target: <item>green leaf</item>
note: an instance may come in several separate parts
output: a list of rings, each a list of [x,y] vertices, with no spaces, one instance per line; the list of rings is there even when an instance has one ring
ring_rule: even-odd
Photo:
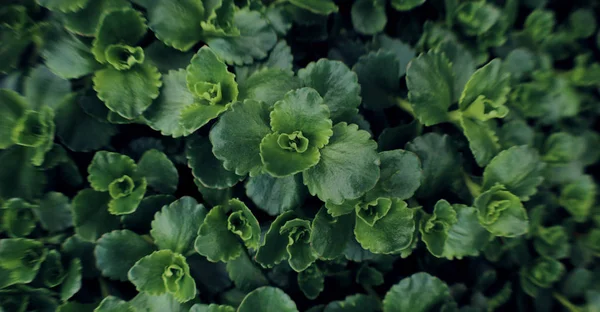
[[[451,300],[450,290],[446,283],[437,278],[430,275],[428,273],[420,272],[403,279],[388,291],[383,301],[383,311],[386,312],[412,311],[417,312],[435,311],[442,307],[444,302]]]
[[[94,251],[94,256],[96,260],[96,266],[101,271],[103,276],[116,280],[127,281],[127,274],[131,267],[141,258],[152,253],[157,248],[140,236],[128,230],[117,230],[105,234],[100,237],[96,243]]]
[[[146,178],[142,178],[134,183],[132,179],[127,176],[124,176],[110,183],[113,188],[109,187],[109,191],[113,191],[113,192],[109,192],[112,198],[108,206],[109,213],[117,215],[128,214],[134,212],[144,196],[147,186]],[[127,183],[126,187],[129,188],[122,193],[120,189],[118,194],[113,194],[114,192],[115,186],[122,187],[123,183]]]
[[[61,103],[65,100],[66,96],[70,94],[71,90],[71,85],[68,81],[53,74],[47,67],[40,65],[32,70],[24,83],[24,95],[26,100],[29,104],[30,109],[39,110],[44,106],[48,106],[52,108],[56,108]]]
[[[491,4],[483,2],[466,2],[458,6],[454,15],[458,23],[466,34],[471,36],[482,35],[492,28],[499,19],[501,15],[501,11]]]
[[[294,209],[300,206],[304,201],[308,192],[302,182],[302,177],[300,174],[281,178],[277,178],[267,174],[263,174],[258,176],[249,178],[245,184],[246,194],[258,207],[270,215],[274,216]]]
[[[94,312],[133,312],[137,311],[131,306],[131,304],[119,298],[113,296],[109,296],[104,298],[96,309],[94,309]]]
[[[240,65],[249,64],[258,59],[262,59],[266,57],[268,52],[277,43],[277,37],[275,32],[259,12],[246,9],[241,9],[236,11],[233,20],[233,26],[240,30],[240,35],[235,37],[217,37],[207,38],[206,42],[226,63]]]
[[[196,97],[207,101],[212,105],[219,105],[224,106],[236,101],[238,93],[237,84],[235,81],[235,75],[227,71],[227,67],[219,57],[208,47],[204,46],[195,54],[186,70],[187,74],[186,79],[188,88]]]
[[[264,136],[271,132],[269,125],[269,110],[266,104],[251,100],[246,100],[243,102],[238,102],[234,103],[229,111],[223,114],[219,120],[211,130],[209,135],[215,157],[223,162],[224,168],[230,171],[234,171],[238,175],[243,176],[249,173],[252,176],[256,176],[262,171],[262,163],[259,149],[260,143]]]
[[[302,86],[302,82],[294,75],[292,71],[278,68],[265,68],[254,73],[250,76],[242,81],[239,86],[239,99],[251,99],[264,102],[270,106],[284,97],[288,92],[299,88]]]
[[[209,139],[199,136],[195,136],[189,138],[186,142],[186,154],[188,162],[188,165],[191,169],[195,179],[199,181],[203,185],[210,188],[221,189],[225,189],[233,186],[243,179],[243,176],[239,176],[233,172],[227,170],[223,167],[223,163],[215,157],[212,151],[212,145]]]
[[[329,144],[321,150],[321,159],[318,164],[303,173],[303,179],[311,194],[316,195],[323,201],[330,201],[335,204],[340,204],[347,199],[356,199],[375,186],[380,175],[379,166],[379,159],[376,151],[377,145],[370,137],[369,132],[358,130],[358,126],[353,124],[349,125],[343,122],[336,124],[333,128],[333,134],[329,140]]]
[[[357,240],[362,247],[374,253],[390,254],[399,252],[411,246],[415,233],[416,223],[415,216],[417,209],[409,208],[406,202],[396,199],[391,199],[391,204],[387,207],[387,211],[384,215],[378,214],[370,224],[357,214],[354,232]],[[366,213],[373,214],[377,213],[377,206],[365,206],[360,209],[368,209]]]
[[[169,71],[163,78],[163,86],[157,99],[143,112],[143,116],[148,126],[155,130],[160,131],[162,135],[175,137],[187,136],[197,129],[184,127],[181,121],[183,117],[182,115],[186,108],[194,105],[194,97],[191,91],[188,90],[186,82],[186,71],[180,69],[176,71]]]
[[[204,304],[195,304],[190,310],[190,312],[234,312],[237,310],[236,309],[230,306],[226,305],[222,305],[212,304],[208,305]]]
[[[159,94],[159,89],[162,84],[161,79],[161,75],[155,66],[142,64],[134,67],[126,71],[120,71],[111,67],[106,68],[96,72],[93,79],[94,85],[94,89],[97,93],[98,98],[102,100],[110,110],[127,119],[133,119],[138,117],[152,104],[152,100],[156,99]]]
[[[57,29],[50,32],[46,39],[47,43],[41,53],[45,61],[45,65],[55,74],[64,79],[72,79],[81,77],[89,74],[98,68],[98,64],[95,59],[88,46],[73,35],[62,30]]]
[[[154,149],[151,149],[144,153],[139,161],[137,166],[138,172],[141,176],[144,176],[149,186],[162,193],[170,194],[176,192],[179,176],[176,167],[164,153]]]
[[[477,209],[459,204],[451,205],[456,212],[457,220],[449,229],[445,243],[443,256],[451,260],[455,258],[461,259],[465,256],[478,256],[480,251],[487,245],[491,238],[490,235],[484,227],[482,227],[478,219]]]
[[[576,160],[584,154],[586,142],[584,138],[575,136],[565,132],[556,132],[549,135],[545,140],[544,145],[542,159],[545,162],[551,164],[566,164]]]
[[[305,68],[298,71],[298,76],[306,87],[314,88],[320,94],[323,99],[323,103],[328,106],[330,113],[330,118],[335,121],[340,121],[341,117],[349,113],[355,113],[361,102],[360,91],[357,74],[352,71],[343,63],[339,61],[333,61],[326,59],[322,59],[318,61],[310,63]]]
[[[485,166],[498,154],[501,149],[497,135],[489,123],[493,123],[493,121],[484,122],[484,121],[473,119],[463,115],[459,121],[463,131],[463,133],[469,142],[469,147],[478,165],[482,167]]]
[[[262,244],[258,250],[255,259],[259,263],[264,267],[271,268],[287,258],[288,256],[286,248],[289,243],[289,237],[280,231],[283,226],[289,221],[293,220],[296,216],[294,212],[289,211],[281,214],[272,222],[266,234]]]
[[[486,229],[496,236],[513,237],[525,234],[528,230],[529,222],[526,210],[518,197],[505,189],[503,185],[498,184],[487,191],[478,196],[474,201],[474,206],[479,210],[479,221]]]
[[[457,221],[457,214],[450,203],[445,200],[440,200],[435,205],[434,210],[432,215],[426,215],[421,219],[420,230],[423,242],[425,242],[428,250],[436,257],[441,257],[444,252],[444,248],[448,237],[448,231]]]
[[[452,102],[458,101],[463,91],[465,86],[473,74],[476,70],[476,62],[470,50],[456,40],[442,38],[443,41],[439,43],[435,49],[437,53],[442,53],[447,57],[451,64],[452,70],[454,74],[454,85]]]
[[[503,70],[502,63],[499,59],[494,59],[483,67],[474,72],[466,84],[459,100],[459,107],[463,112],[469,116],[483,121],[489,118],[503,118],[508,113],[508,109],[503,105],[507,102],[507,98],[510,91],[510,75]]]
[[[338,8],[332,0],[287,0],[292,4],[298,7],[320,15],[328,15],[338,11]]]
[[[185,69],[190,63],[191,59],[194,55],[193,51],[182,52],[172,48],[157,40],[152,43],[145,49],[146,61],[157,67],[161,73],[166,73],[172,70],[177,71],[180,69]]]
[[[0,212],[2,215],[2,229],[11,237],[23,237],[27,236],[35,229],[37,221],[36,215],[34,214],[34,210],[37,206],[29,203],[24,200],[17,198],[13,198],[4,202]]]
[[[157,38],[169,46],[182,51],[186,51],[192,48],[202,37],[202,30],[200,22],[205,18],[205,9],[202,2],[190,0],[176,0],[167,2],[159,1],[154,1],[150,2],[146,9],[148,13],[149,27],[155,34]]]
[[[68,148],[73,151],[84,152],[97,150],[108,145],[112,136],[116,134],[117,130],[116,126],[108,123],[99,121],[86,113],[77,101],[82,102],[88,100],[95,105],[104,106],[103,103],[94,96],[93,98],[85,97],[78,98],[75,96],[71,96],[61,103],[56,109],[55,121],[56,125],[56,134],[62,143]]]
[[[384,30],[387,20],[385,9],[386,4],[385,0],[358,0],[353,3],[351,11],[352,24],[358,33],[368,35],[372,35],[380,32]]]
[[[382,273],[378,270],[364,263],[359,269],[356,274],[356,282],[364,286],[376,286],[380,285],[384,283],[384,277]]]
[[[96,278],[100,276],[100,272],[97,268],[94,254],[95,242],[96,240],[91,241],[85,240],[79,235],[73,235],[65,240],[61,246],[62,255],[71,260],[71,263],[68,270],[72,274],[66,278],[71,280],[72,285],[67,287],[75,286],[80,287],[81,279],[82,277],[87,279],[92,278]],[[70,295],[72,295],[80,289],[78,288]],[[66,279],[63,284],[63,285],[67,283]],[[76,286],[78,282],[80,286]],[[74,261],[78,260],[76,264]]]
[[[46,258],[42,265],[38,274],[38,280],[41,280],[44,285],[49,288],[55,287],[61,284],[65,278],[65,274],[63,266],[61,260],[61,256],[59,252],[55,250],[50,250],[48,253]]]
[[[34,279],[38,272],[42,263],[45,259],[47,254],[47,250],[42,243],[34,240],[18,238],[12,239],[0,239],[0,288],[4,288],[13,284],[28,283]]]
[[[444,191],[450,188],[451,184],[461,178],[460,172],[461,164],[459,156],[449,136],[435,133],[428,133],[414,139],[406,145],[406,150],[413,152],[418,156],[422,163],[423,173],[421,183],[417,193],[417,197],[431,197]]]
[[[279,288],[271,287],[268,286],[259,288],[249,293],[243,300],[238,308],[237,312],[252,312],[256,311],[267,312],[297,312],[298,310],[295,304],[290,297]],[[268,305],[264,303],[268,301]]]
[[[596,31],[597,26],[596,17],[592,10],[588,9],[581,8],[574,11],[570,13],[568,23],[569,21],[569,34],[578,38],[587,38],[592,36]]]
[[[293,56],[290,47],[285,40],[279,40],[266,59],[254,63],[250,65],[239,66],[235,66],[236,81],[240,84],[243,84],[247,78],[251,76],[255,73],[267,69],[280,69],[293,74],[292,67],[293,69]],[[270,18],[271,26],[276,27],[273,23],[273,16],[278,15],[277,19],[281,19],[281,9],[273,7],[269,7],[267,10],[267,18]],[[281,99],[280,97],[275,100]],[[283,31],[284,33],[288,31]]]
[[[11,137],[13,130],[17,125],[21,117],[24,115],[27,108],[29,106],[25,98],[21,96],[17,93],[11,90],[4,89],[0,89],[0,150],[10,146],[14,143]]]
[[[276,102],[270,115],[271,119],[271,129],[276,132],[264,137],[260,145],[260,152],[265,171],[276,177],[281,177],[301,172],[319,163],[319,149],[326,145],[333,133],[331,129],[332,123],[329,117],[329,110],[318,93],[312,88],[304,88],[288,92],[283,100]]]
[[[269,284],[267,279],[261,270],[246,253],[242,253],[239,257],[227,263],[226,268],[230,278],[234,283],[236,287],[243,291],[251,291],[259,287],[266,286]]]
[[[564,186],[561,191],[559,199],[559,204],[563,207],[574,217],[576,221],[583,222],[589,217],[591,210],[594,205],[597,191],[597,187],[590,175],[583,175],[578,179]]]
[[[347,296],[344,300],[338,301],[334,301],[328,304],[322,312],[373,312],[381,310],[381,303],[377,299],[367,295],[361,294],[355,294],[357,295]]]
[[[88,174],[89,172],[88,180],[93,188],[97,191],[108,191],[111,184],[114,181],[125,176],[130,177],[136,177],[137,166],[131,158],[127,156],[112,152],[102,151],[98,151],[94,156],[88,168]]]
[[[184,256],[173,252],[169,250],[160,250],[142,258],[130,269],[128,275],[129,279],[136,287],[138,291],[147,293],[150,295],[160,295],[166,293],[172,294],[178,302],[186,302],[192,299],[196,296],[196,284],[194,280],[190,275],[190,269]]]
[[[422,5],[427,0],[391,0],[391,4],[393,8],[399,11],[407,11],[411,10],[416,7]]]
[[[313,300],[318,297],[324,288],[324,281],[325,277],[321,271],[317,266],[313,264],[308,268],[302,272],[298,273],[297,279],[298,285],[300,289],[308,299]]]
[[[87,6],[89,0],[37,0],[38,4],[52,11],[69,12],[74,12],[78,11]]]
[[[326,208],[322,207],[312,221],[311,232],[311,245],[318,254],[321,259],[325,259],[332,260],[343,254],[347,244],[347,242],[351,240],[354,226],[354,216],[350,214],[337,217],[332,217]]]
[[[565,272],[565,266],[560,262],[550,258],[538,258],[532,263],[521,269],[520,274],[521,284],[524,291],[530,295],[535,297],[537,292],[537,288],[549,288],[563,276]]]
[[[366,194],[365,201],[371,201],[381,197],[392,197],[404,200],[413,196],[421,184],[423,174],[420,161],[416,154],[408,151],[398,149],[398,150],[380,152],[379,157],[381,162],[380,167],[380,177],[375,187]]]
[[[125,228],[129,229],[136,232],[143,233],[149,232],[151,228],[151,223],[156,213],[161,210],[164,206],[170,204],[177,199],[170,195],[152,195],[144,198],[140,203],[137,209],[133,213],[124,215],[121,216],[121,221]]]
[[[46,153],[52,149],[55,130],[55,125],[53,121],[54,117],[54,112],[49,106],[44,106],[38,111],[26,111],[13,129],[12,135],[12,139],[16,144],[28,147],[32,147],[31,161],[33,165],[38,166],[42,165]]]
[[[537,151],[527,146],[516,146],[501,152],[493,158],[485,169],[483,175],[483,189],[488,190],[496,184],[501,184],[511,193],[517,196],[522,200],[526,201],[537,192],[537,187],[543,182],[542,171],[545,166],[541,161]]]
[[[454,81],[455,77],[452,69],[452,65],[445,55],[439,52],[429,51],[428,53],[419,55],[416,59],[412,60],[407,66],[406,81],[409,92],[408,97],[416,116],[420,122],[426,126],[434,125],[448,120],[448,110],[454,99]]]
[[[73,223],[75,227],[75,232],[84,239],[90,241],[94,241],[100,237],[104,233],[117,229],[119,225],[119,219],[115,216],[110,214],[108,210],[108,205],[111,200],[109,193],[98,192],[92,189],[84,189],[77,194],[73,199],[72,203],[73,215]]]
[[[133,9],[124,9],[111,11],[102,16],[95,32],[95,38],[92,44],[92,52],[98,62],[103,63],[107,62],[108,50],[109,46],[117,44],[126,45],[134,45],[143,37],[146,32],[146,22],[141,13]]]
[[[71,12],[63,14],[58,14],[66,29],[76,34],[86,36],[94,36],[102,17],[109,11],[119,10],[132,7],[130,3],[124,0],[98,0],[94,1],[88,1],[88,4],[82,9],[75,12]]]
[[[59,232],[73,226],[70,199],[62,193],[54,192],[47,192],[41,200],[39,205],[33,208],[34,212],[39,220],[42,227],[49,232]]]
[[[60,297],[62,301],[68,300],[80,290],[82,282],[82,266],[81,262],[79,258],[74,258],[70,263],[68,268],[64,279],[60,289]]]
[[[207,213],[206,209],[192,197],[185,196],[162,208],[162,210],[156,213],[151,225],[152,229],[150,233],[159,249],[169,249],[177,253],[186,254],[193,249],[193,245],[200,227]]]
[[[391,38],[384,34],[381,34],[374,37],[373,42],[374,48],[382,49],[382,50],[394,53],[399,64],[399,78],[405,75],[407,66],[410,61],[415,57],[416,53],[414,49],[408,44],[395,38]]]
[[[335,204],[329,201],[324,204],[329,214],[334,217],[338,217],[355,211],[358,206],[363,203],[362,197],[357,199],[349,200],[345,200],[340,204]],[[378,199],[374,199],[371,201],[375,201]]]
[[[32,200],[42,195],[43,188],[46,183],[46,178],[41,169],[34,167],[30,161],[32,150],[24,147],[15,146],[5,150],[0,151],[0,162],[3,166],[0,172],[0,199],[6,200],[14,197],[26,200]]]
[[[258,221],[244,203],[236,199],[231,199],[225,204],[214,207],[207,214],[198,232],[198,236],[195,241],[194,246],[195,250],[202,255],[207,257],[210,261],[215,262],[219,261],[226,262],[234,259],[240,256],[245,247],[250,248],[257,249],[260,237],[260,229]]]
[[[128,45],[120,44],[110,44],[106,49],[105,56],[108,63],[118,70],[128,70],[133,66],[137,64],[143,64],[145,57],[143,49],[140,47],[133,47]]]
[[[533,245],[538,254],[544,257],[548,257],[556,259],[560,259],[569,257],[571,249],[569,243],[569,235],[566,229],[563,226],[557,225],[556,226],[546,227],[540,227],[535,234]]]
[[[361,87],[361,94],[363,101],[363,106],[368,109],[378,111],[396,105],[395,96],[399,95],[399,62],[394,53],[384,50],[380,50],[360,57],[353,69],[356,73],[358,77],[358,81]]]

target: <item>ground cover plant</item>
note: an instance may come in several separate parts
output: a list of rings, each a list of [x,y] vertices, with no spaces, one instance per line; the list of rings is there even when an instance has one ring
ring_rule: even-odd
[[[600,311],[600,210],[597,193],[600,101],[600,35],[596,21],[600,2],[593,0],[98,0],[3,0],[0,8],[0,311],[125,312],[283,312],[560,311],[583,312]]]

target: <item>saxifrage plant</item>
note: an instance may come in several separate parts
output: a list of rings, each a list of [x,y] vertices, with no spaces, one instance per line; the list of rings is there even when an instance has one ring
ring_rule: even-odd
[[[588,312],[600,310],[600,211],[598,201],[600,86],[600,34],[595,21],[600,9],[598,1],[510,0],[4,0],[0,5],[0,311],[193,312],[295,312],[555,311]]]

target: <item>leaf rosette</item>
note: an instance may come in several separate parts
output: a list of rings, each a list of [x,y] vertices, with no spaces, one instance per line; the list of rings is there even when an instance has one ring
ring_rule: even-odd
[[[491,233],[497,236],[512,237],[522,235],[528,232],[529,220],[525,209],[521,201],[517,196],[506,190],[503,185],[497,184],[487,191],[478,196],[474,201],[474,205],[478,210],[478,218],[480,223],[484,227]]]

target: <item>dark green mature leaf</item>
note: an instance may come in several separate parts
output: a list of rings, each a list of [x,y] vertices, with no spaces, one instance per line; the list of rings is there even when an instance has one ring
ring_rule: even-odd
[[[383,308],[384,312],[392,312],[409,311],[422,312],[439,309],[445,301],[451,300],[450,291],[449,287],[442,281],[437,278],[432,276],[427,273],[417,273],[402,280],[391,288],[386,295],[383,301]]]
[[[70,263],[65,274],[66,274],[60,289],[60,297],[62,301],[68,300],[80,290],[82,282],[82,266],[80,258],[74,258]]]
[[[363,101],[363,106],[368,109],[378,111],[396,104],[395,97],[399,91],[399,62],[394,53],[383,50],[376,52],[372,52],[367,55],[361,57],[353,69],[356,73],[361,87],[361,94]]]
[[[480,223],[491,233],[497,236],[512,237],[527,233],[529,225],[527,213],[523,205],[518,197],[505,189],[503,185],[497,184],[474,199],[474,205],[478,210]]]
[[[107,49],[110,45],[119,44],[135,45],[143,36],[146,31],[146,27],[145,20],[138,11],[131,9],[110,11],[101,17],[100,22],[95,32],[95,37],[91,51],[99,63],[107,63]]]
[[[340,119],[344,114],[356,112],[356,108],[360,105],[361,100],[360,93],[360,88],[357,75],[347,67],[344,63],[337,61],[331,61],[326,59],[322,59],[318,61],[308,64],[305,68],[298,71],[298,76],[306,86],[315,89],[321,96],[325,104],[329,107],[330,117],[334,122],[341,121]]]
[[[239,257],[228,262],[226,268],[229,276],[236,286],[243,291],[251,291],[259,287],[266,286],[270,283],[269,282],[260,268],[251,258],[248,254],[242,253]]]
[[[109,213],[108,209],[108,205],[111,200],[109,193],[98,192],[92,189],[84,189],[77,194],[73,199],[72,203],[73,215],[73,223],[75,227],[75,232],[84,239],[90,241],[94,241],[100,237],[104,233],[117,229],[119,225],[119,218]]]
[[[130,268],[141,258],[152,253],[157,248],[140,236],[128,230],[117,230],[105,234],[98,239],[94,251],[94,255],[96,259],[96,265],[103,275],[112,279],[127,281],[127,274]]]
[[[375,187],[367,193],[365,197],[367,201],[371,201],[381,197],[393,197],[401,199],[407,199],[413,196],[421,184],[423,173],[420,160],[415,153],[402,150],[392,150],[378,153],[381,163],[380,168],[381,172],[380,177]]]
[[[12,239],[0,239],[0,288],[4,288],[11,285],[21,283],[29,283],[34,279],[38,272],[42,263],[45,259],[48,251],[44,247],[42,243],[34,240],[18,238]]]
[[[543,179],[542,174],[545,165],[541,160],[536,150],[526,146],[516,146],[501,152],[497,156],[493,158],[485,169],[483,175],[483,188],[487,190],[497,184],[501,184],[510,192],[517,196],[522,200],[527,200],[537,192],[538,185],[542,183]]]
[[[131,305],[131,304],[119,298],[110,296],[104,298],[97,308],[93,312],[135,312],[135,309]]]
[[[64,27],[71,32],[80,35],[93,37],[104,14],[110,11],[123,9],[131,7],[131,4],[125,0],[99,0],[95,1],[88,1],[87,5],[82,9],[75,12],[70,12],[63,14],[58,14],[64,23]]]
[[[59,232],[73,226],[70,198],[61,193],[55,192],[49,192],[44,195],[39,205],[34,207],[34,211],[42,227],[50,232]]]
[[[316,195],[323,201],[329,201],[335,204],[339,204],[348,199],[356,199],[375,186],[380,175],[379,164],[379,159],[376,153],[376,144],[370,137],[369,133],[358,129],[357,124],[337,123],[333,128],[333,134],[329,140],[329,144],[320,150],[321,158],[318,164],[303,173],[304,184],[308,187],[311,194]]]
[[[150,233],[159,249],[169,249],[177,253],[186,254],[193,249],[193,242],[204,219],[207,213],[206,209],[192,197],[184,196],[167,206],[165,205],[162,210],[156,213],[151,224],[152,229]]]
[[[24,147],[14,146],[8,149],[0,151],[0,163],[4,166],[0,172],[0,199],[4,200],[15,197],[27,200],[32,200],[40,196],[43,188],[46,183],[46,177],[39,168],[33,166],[30,160],[31,156],[32,150]]]
[[[387,20],[385,9],[386,4],[386,0],[358,0],[353,4],[351,12],[352,22],[355,29],[362,34],[369,35],[375,34],[384,30]]]
[[[61,103],[65,100],[66,96],[70,94],[71,90],[71,86],[68,80],[63,79],[55,75],[45,66],[38,66],[31,71],[24,83],[24,95],[26,100],[29,104],[29,108],[32,109],[39,110],[44,106],[48,106],[52,108],[56,108]]]
[[[280,289],[273,287],[261,287],[249,293],[243,300],[238,308],[238,312],[248,312],[259,311],[270,312],[291,312],[298,311],[295,304],[287,294]],[[268,305],[264,303],[268,301]]]
[[[334,301],[328,304],[323,311],[324,312],[373,312],[381,310],[381,304],[378,300],[372,297],[362,294],[355,294],[357,295],[347,296],[344,300],[338,301]]]
[[[177,170],[174,165],[165,154],[157,150],[153,149],[143,154],[137,165],[138,166],[137,171],[140,175],[144,176],[149,186],[154,189],[162,193],[170,194],[175,192],[177,188],[179,177]]]
[[[313,220],[311,230],[311,244],[312,246],[322,259],[334,259],[342,254],[346,248],[346,246],[352,237],[352,230],[354,226],[354,219],[353,215],[349,214],[337,217],[332,217],[324,206],[319,211]]]
[[[567,210],[576,220],[581,222],[587,219],[590,213],[591,209],[595,202],[597,187],[591,177],[587,175],[583,175],[578,179],[564,186],[560,193],[559,204]]]
[[[246,194],[258,207],[266,212],[270,215],[278,215],[286,211],[292,210],[300,206],[304,201],[308,193],[302,181],[302,176],[298,174],[281,178],[277,178],[267,174],[263,174],[258,176],[249,178],[245,185],[246,190]]]
[[[34,213],[34,209],[38,205],[33,205],[19,198],[13,198],[4,202],[1,210],[2,216],[2,227],[10,237],[24,237],[29,235],[33,231],[36,226],[36,217]]]
[[[206,187],[220,189],[228,188],[233,186],[243,179],[243,176],[239,176],[233,172],[227,170],[223,167],[223,163],[215,157],[212,151],[212,145],[208,138],[196,136],[188,138],[186,146],[186,154],[188,161],[188,167],[190,167],[195,178]]]
[[[151,1],[146,8],[148,12],[149,27],[162,42],[179,50],[186,51],[199,41],[202,35],[202,29],[199,21],[204,20],[205,10],[202,2],[189,0],[176,0],[167,2],[159,1]]]
[[[241,82],[239,86],[240,90],[239,99],[251,99],[264,102],[270,106],[283,98],[285,94],[302,86],[302,82],[294,75],[292,71],[278,68],[264,68],[264,69],[257,71]]]

